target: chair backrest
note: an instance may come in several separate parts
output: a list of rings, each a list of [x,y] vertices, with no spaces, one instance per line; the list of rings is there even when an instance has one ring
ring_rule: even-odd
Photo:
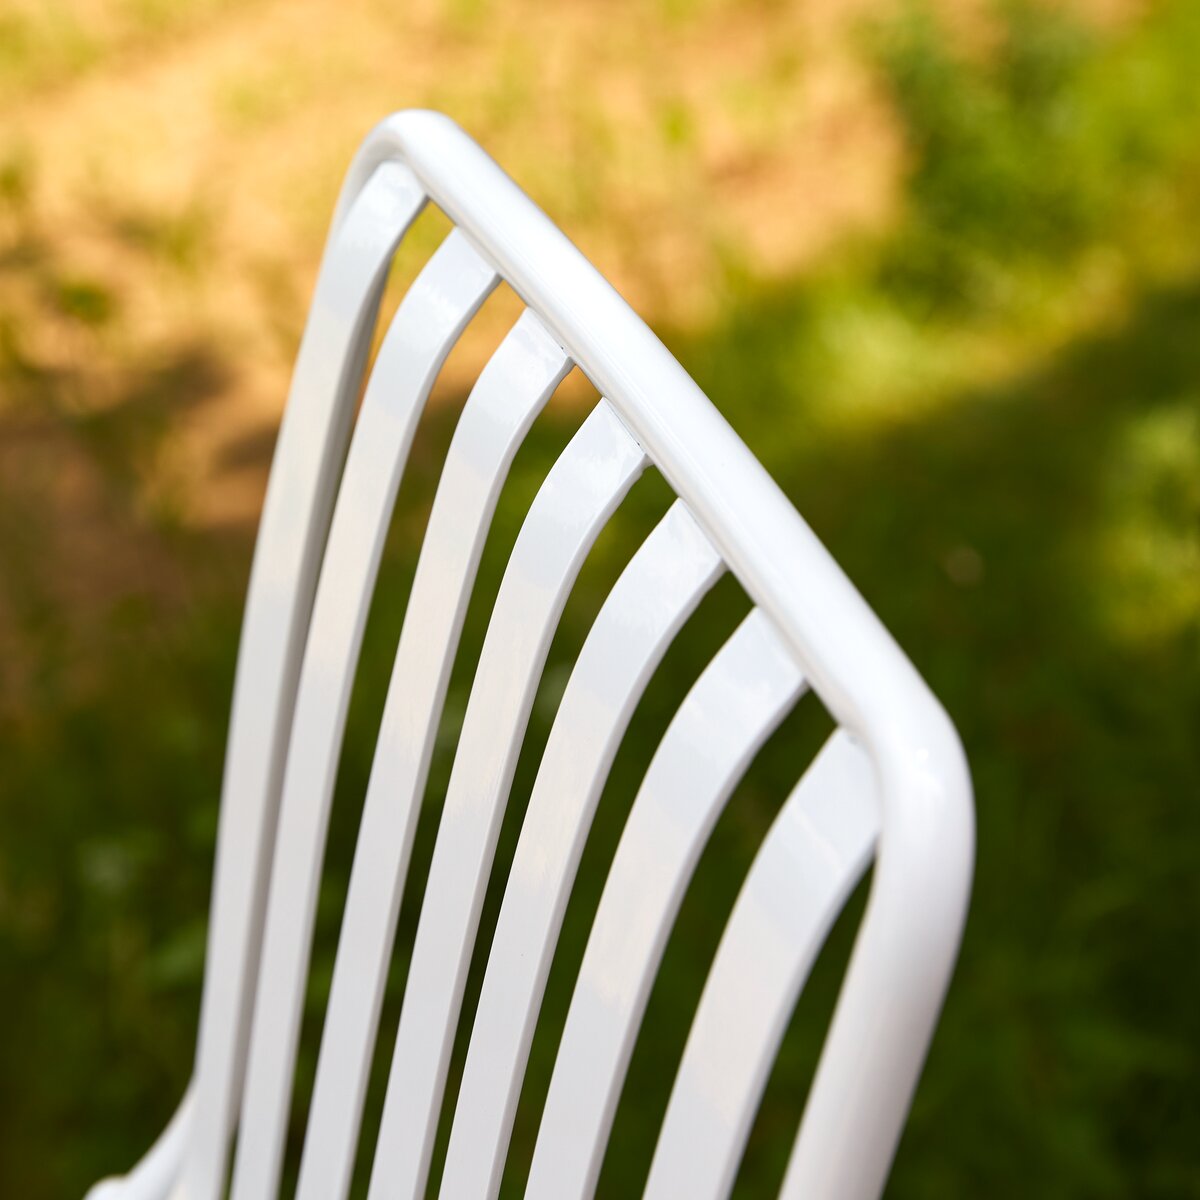
[[[717,1197],[729,1191],[779,1041],[821,942],[858,879],[874,863],[870,893],[784,1181],[787,1196],[869,1198],[881,1190],[956,955],[972,870],[973,822],[968,773],[953,727],[918,675],[776,485],[661,343],[516,185],[450,120],[429,112],[393,115],[369,136],[348,173],[322,265],[271,470],[242,631],[227,757],[195,1078],[164,1152],[174,1197],[214,1200],[227,1188],[232,1135],[234,1200],[262,1200],[278,1191],[333,784],[367,612],[405,459],[434,378],[460,333],[501,279],[527,307],[475,382],[449,446],[412,585],[361,819],[313,1087],[296,1193],[304,1200],[342,1200],[349,1186],[406,869],[452,663],[483,544],[506,472],[535,415],[574,364],[602,395],[533,499],[504,574],[470,691],[421,907],[370,1181],[371,1200],[423,1193],[463,989],[505,805],[539,677],[564,604],[589,547],[641,471],[653,464],[678,498],[628,564],[598,613],[563,693],[524,817],[482,985],[443,1170],[442,1195],[475,1198],[496,1193],[550,961],[598,796],[641,691],[677,631],[724,569],[732,572],[753,603],[750,613],[700,675],[670,724],[633,803],[591,929],[542,1116],[527,1194],[548,1199],[591,1194],[635,1037],[677,908],[710,830],[750,759],[805,689],[814,690],[839,727],[789,795],[750,869],[721,940],[683,1054],[646,1186],[650,1197]],[[408,291],[383,339],[354,419],[384,281],[396,246],[428,200],[455,225]]]

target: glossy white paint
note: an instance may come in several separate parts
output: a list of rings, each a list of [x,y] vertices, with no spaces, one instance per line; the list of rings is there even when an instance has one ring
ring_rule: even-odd
[[[512,458],[534,418],[570,367],[569,359],[527,310],[483,371],[466,404],[452,441],[432,508],[408,604],[366,798],[344,915],[311,1103],[297,1195],[302,1200],[339,1200],[347,1191],[409,852],[447,683],[487,529]]]
[[[802,692],[803,678],[762,612],[755,610],[745,619],[695,683],[664,736],[631,809],[594,920],[567,1017],[543,1113],[526,1192],[527,1200],[564,1200],[593,1194],[621,1087],[653,980],[676,914],[707,836],[748,762]]]
[[[350,170],[335,217],[272,468],[243,627],[224,787],[196,1074],[190,1098],[150,1155],[126,1179],[101,1185],[108,1200],[149,1200],[170,1187],[175,1200],[214,1200],[222,1189],[258,989],[234,1186],[238,1200],[274,1194],[332,776],[381,534],[424,388],[475,300],[465,294],[503,278],[524,300],[547,353],[536,385],[513,380],[521,395],[477,488],[449,464],[421,557],[431,581],[410,600],[355,860],[302,1171],[303,1200],[344,1196],[412,828],[463,610],[507,458],[556,373],[573,360],[605,397],[549,476],[518,538],[480,659],[421,914],[371,1183],[371,1200],[418,1194],[424,1183],[451,1041],[498,827],[538,676],[567,591],[595,533],[647,461],[660,470],[713,550],[743,585],[786,656],[857,745],[879,810],[872,890],[788,1170],[788,1194],[858,1200],[879,1196],[954,962],[970,883],[974,832],[969,778],[955,731],[919,676],[775,484],[661,343],[552,224],[466,135],[437,113],[404,112],[371,133]],[[712,1165],[698,1194],[722,1194],[780,1029],[841,887],[802,884],[792,925],[769,905],[790,895],[771,855],[790,838],[774,830],[747,884],[705,991],[708,1007],[733,1004],[729,961],[751,974],[742,1059],[713,1046],[701,1007],[656,1159],[652,1189],[671,1188],[678,1150],[705,1127],[705,1153],[686,1166]],[[372,379],[394,372],[401,386],[366,405],[342,487],[311,631],[314,588],[382,283],[394,245],[428,198],[456,225],[457,267],[405,308],[429,310],[396,332]],[[495,1100],[480,1107],[488,1182],[507,1140],[510,1094],[523,1069],[526,1022],[539,1005],[542,974],[589,811],[583,790],[566,827],[530,835],[525,862],[554,861],[533,910],[550,923],[529,942],[540,962],[520,976],[521,1008],[480,1017],[479,1044],[512,1066],[495,1078],[480,1065]],[[616,1015],[595,1078],[609,1081],[588,1120],[600,1141],[639,1014],[638,994],[657,957],[656,933],[626,962],[633,999]],[[655,928],[667,928],[706,816],[672,844],[671,880],[653,896]],[[724,1120],[714,1120],[699,1101],[713,1070],[729,1071]],[[841,836],[840,808],[820,805],[814,841]],[[737,769],[696,796],[700,810],[718,807]],[[746,754],[768,721],[769,703],[743,725]],[[586,1191],[595,1164],[574,1157],[571,1178]],[[496,946],[503,956],[522,943],[515,926]],[[468,1145],[475,1118],[464,1114],[458,1147]],[[491,995],[514,982],[496,965]],[[751,967],[759,955],[772,965],[760,979]],[[434,563],[450,543],[445,579]]]
[[[492,944],[457,1101],[440,1193],[442,1197],[480,1200],[497,1192],[528,1052],[555,943],[592,817],[614,756],[648,680],[675,634],[721,572],[722,562],[679,500],[630,561],[598,614],[564,692],[525,815]]]
[[[426,201],[409,170],[394,162],[371,174],[326,252],[300,349],[274,457],[256,545],[239,652],[223,784],[211,917],[196,1062],[194,1111],[177,1190],[178,1200],[216,1200],[224,1184],[228,1139],[237,1117],[253,991],[258,974],[260,942],[281,783],[300,663],[329,516],[386,271],[395,246]]]
[[[539,676],[569,590],[596,535],[645,466],[645,455],[602,399],[549,473],[520,532],[500,586],[467,707],[423,899],[368,1192],[369,1200],[419,1196],[424,1188],[453,1036],[494,848]]]
[[[771,1065],[802,986],[836,916],[869,863],[880,823],[870,762],[851,736],[840,730],[834,734],[785,803],[753,863],[723,935],[691,1028],[654,1156],[645,1194],[647,1200],[713,1200],[728,1194]]]
[[[394,500],[420,413],[441,364],[466,323],[496,283],[496,274],[455,230],[432,257],[401,304],[380,349],[355,428],[336,503],[316,595],[298,689],[275,848],[243,1103],[243,1116],[233,1176],[233,1200],[254,1200],[277,1192],[329,810],[355,665]]]

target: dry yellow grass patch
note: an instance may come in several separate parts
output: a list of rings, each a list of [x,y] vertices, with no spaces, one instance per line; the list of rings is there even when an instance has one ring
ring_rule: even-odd
[[[21,163],[28,190],[16,238],[49,246],[53,270],[66,279],[93,282],[111,297],[111,316],[90,327],[45,305],[37,270],[9,293],[26,353],[78,377],[76,402],[96,406],[119,402],[134,375],[200,347],[224,365],[224,379],[203,402],[171,415],[172,432],[139,471],[148,490],[167,491],[187,521],[240,524],[258,511],[263,463],[229,451],[276,422],[334,196],[352,149],[371,123],[395,108],[426,105],[447,111],[478,136],[649,318],[693,326],[712,316],[726,264],[766,273],[792,273],[844,232],[885,220],[897,173],[898,152],[891,126],[851,48],[860,0],[812,5],[470,4],[338,5],[310,0],[233,7],[208,0],[130,29],[130,5],[95,3],[70,11],[92,48],[73,70],[32,71],[10,99],[12,117],[0,149]],[[457,391],[469,382],[464,370],[445,385]]]

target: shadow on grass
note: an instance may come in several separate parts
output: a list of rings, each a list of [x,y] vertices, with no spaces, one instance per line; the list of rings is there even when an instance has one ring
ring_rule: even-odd
[[[1035,371],[868,431],[812,433],[791,371],[806,331],[807,293],[792,287],[748,297],[724,327],[673,347],[715,397],[750,396],[730,416],[933,684],[962,731],[975,775],[980,820],[977,881],[964,954],[888,1194],[934,1196],[1037,1194],[1178,1196],[1200,1190],[1192,1138],[1200,1113],[1189,1083],[1199,1042],[1194,927],[1200,896],[1192,861],[1200,830],[1194,795],[1200,772],[1200,639],[1186,552],[1197,530],[1200,281],[1144,295],[1121,325],[1074,344]],[[228,586],[170,617],[132,618],[140,636],[112,639],[99,685],[81,698],[44,697],[38,716],[6,746],[0,848],[0,964],[6,1037],[0,1050],[0,1153],[8,1192],[34,1197],[79,1193],[97,1175],[134,1160],[170,1110],[190,1066],[225,722],[249,543],[189,546],[186,561],[202,571],[220,556]],[[331,844],[336,900],[353,843],[354,805],[369,768],[373,723],[354,715],[380,706],[418,538],[408,523],[394,530],[354,701]],[[487,553],[492,588],[529,497],[578,416],[550,411],[518,458]],[[709,854],[689,898],[698,939],[668,951],[668,970],[700,980],[736,878]],[[620,564],[618,544],[648,527],[665,500],[655,490],[635,494],[581,585],[585,601],[567,613],[564,659]],[[719,831],[714,850],[748,854],[796,774],[795,749],[767,754],[746,826]],[[790,1144],[791,1122],[759,1122],[742,1179],[744,1195],[772,1194]],[[407,500],[425,513],[456,408],[433,412],[418,440]],[[671,709],[667,691],[649,696],[609,793],[632,789]],[[651,1123],[664,1102],[670,1074],[637,1065],[617,1131]],[[690,678],[736,616],[736,602],[720,598],[702,611],[693,649],[667,664]],[[96,451],[122,458],[170,425],[144,420],[134,402],[99,437]],[[609,1155],[603,1182],[612,1195],[631,1189],[653,1143],[644,1132],[626,1157]],[[784,1051],[788,1070],[770,1086],[798,1112],[812,1058]],[[687,1022],[652,1005],[647,1041],[680,1046]],[[594,836],[611,847],[625,811],[606,794]],[[471,611],[463,646],[479,647],[487,607]],[[564,954],[578,958],[587,926],[568,923]],[[533,1130],[518,1122],[513,1160],[527,1162]],[[554,699],[536,712],[531,740],[545,739]],[[449,705],[461,708],[470,675],[457,670]],[[433,767],[434,791],[443,786],[449,760],[443,745]],[[534,1068],[545,1075],[554,1050],[535,1047]],[[788,1041],[813,1042],[816,1030],[794,1027]]]

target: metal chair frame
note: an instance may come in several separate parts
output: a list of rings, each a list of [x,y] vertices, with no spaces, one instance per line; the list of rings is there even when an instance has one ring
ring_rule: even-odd
[[[473,141],[443,115],[410,110],[381,122],[354,158],[337,207],[272,464],[244,615],[226,762],[197,1056],[192,1083],[161,1139],[129,1174],[94,1187],[92,1200],[218,1200],[259,1200],[277,1194],[327,824],[346,711],[382,546],[416,423],[442,361],[486,296],[503,279],[527,307],[472,388],[442,471],[410,597],[359,831],[300,1168],[299,1200],[343,1200],[348,1189],[405,872],[446,686],[487,528],[515,449],[556,386],[576,364],[602,396],[547,477],[515,543],[480,655],[423,900],[370,1183],[371,1200],[423,1193],[464,983],[497,834],[535,689],[562,606],[591,543],[640,472],[653,464],[679,498],[632,558],[598,614],[563,695],[527,810],[494,937],[451,1130],[440,1194],[476,1198],[497,1193],[524,1067],[559,926],[599,792],[642,689],[674,635],[722,570],[734,573],[754,607],[693,686],[666,733],[634,801],[591,931],[559,1050],[527,1187],[531,1198],[592,1194],[633,1042],[671,924],[709,830],[754,753],[805,689],[814,690],[839,727],[790,794],[751,867],[724,933],[691,1028],[647,1182],[647,1197],[720,1197],[730,1190],[778,1043],[821,942],[855,884],[873,863],[869,897],[782,1186],[785,1197],[865,1200],[881,1193],[957,954],[972,876],[974,826],[969,773],[953,726],[921,678],[779,488],[661,342],[556,227]],[[404,297],[375,359],[357,421],[353,420],[388,267],[397,244],[428,200],[455,226]]]

